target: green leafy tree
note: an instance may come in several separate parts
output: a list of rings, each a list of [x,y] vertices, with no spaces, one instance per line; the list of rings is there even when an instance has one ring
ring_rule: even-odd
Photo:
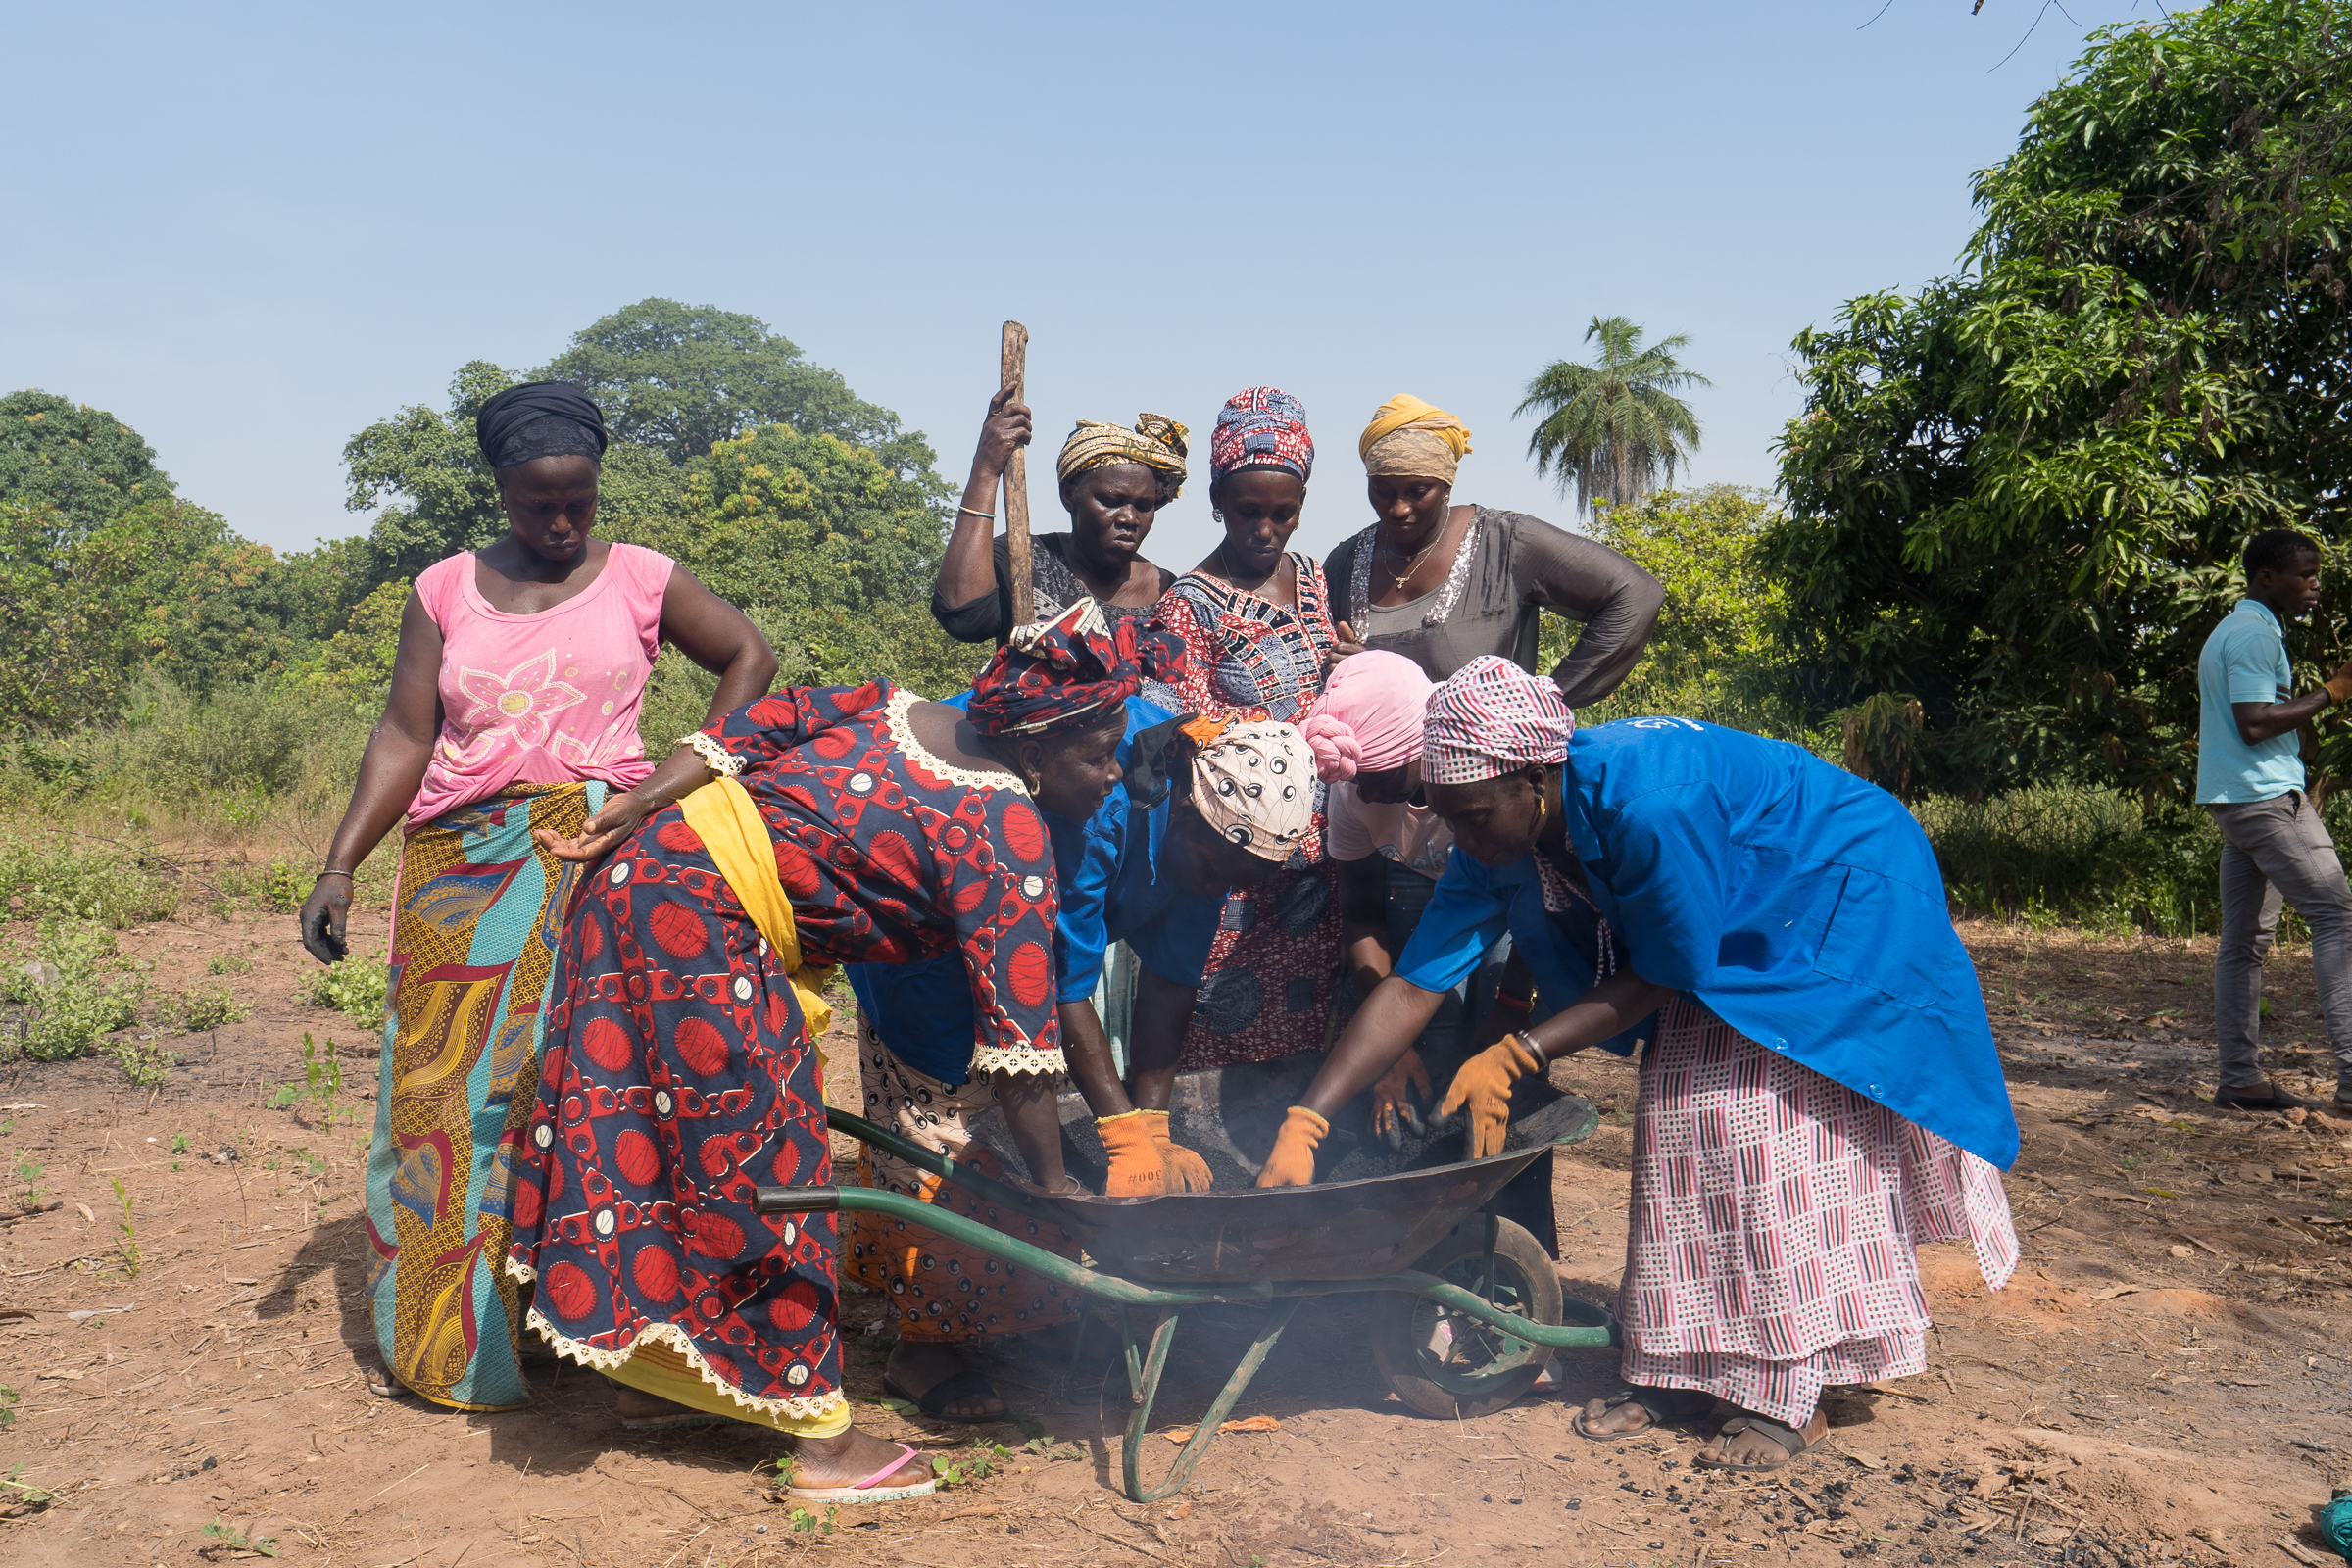
[[[312,691],[342,697],[364,712],[380,713],[388,698],[402,616],[412,586],[410,579],[398,578],[375,587],[353,611],[345,627],[317,645],[291,673]]]
[[[1675,392],[1684,387],[1711,385],[1706,378],[1682,367],[1676,355],[1690,343],[1687,334],[1672,334],[1643,349],[1642,328],[1624,317],[1593,318],[1585,338],[1599,345],[1595,364],[1555,361],[1531,381],[1514,417],[1534,413],[1541,416],[1527,448],[1541,474],[1553,474],[1563,496],[1573,484],[1580,514],[1601,505],[1632,506],[1686,465],[1700,441],[1699,421]]]
[[[196,694],[208,693],[225,683],[281,673],[303,642],[298,586],[270,548],[238,537],[220,514],[175,497],[145,503],[122,513],[75,548],[73,573],[86,581],[108,583],[128,667],[146,666]]]
[[[754,611],[775,645],[785,683],[831,684],[887,674],[920,690],[942,694],[958,689],[975,667],[970,653],[944,637],[927,610],[946,531],[938,481],[906,478],[872,451],[834,437],[771,425],[721,443],[690,468],[683,508],[623,517],[607,527],[608,534],[670,554],[720,596]]]
[[[172,494],[173,483],[155,464],[155,453],[136,432],[110,414],[36,389],[0,397],[0,502],[48,506],[58,530],[52,545],[60,545],[95,529],[124,507]]]
[[[119,710],[127,692],[131,665],[122,611],[127,563],[60,552],[57,540],[70,526],[53,507],[0,503],[0,637],[13,652],[0,662],[0,726],[59,733],[103,719]]]
[[[368,538],[374,561],[368,580],[355,585],[354,603],[384,579],[413,576],[457,551],[482,548],[506,530],[492,474],[479,456],[473,420],[483,403],[520,378],[484,360],[465,365],[452,379],[447,412],[412,405],[355,434],[344,448],[348,476],[347,509],[356,512],[379,509]]]
[[[587,387],[603,407],[610,428],[618,439],[658,448],[678,466],[708,455],[716,444],[769,424],[784,424],[807,435],[829,434],[881,453],[892,466],[910,474],[930,467],[934,457],[920,436],[904,433],[895,413],[858,399],[839,372],[808,363],[800,348],[752,316],[654,297],[612,313],[575,335],[569,348],[537,374],[542,378],[574,380]]]
[[[1828,744],[1798,692],[1797,673],[1778,638],[1787,603],[1782,589],[1763,569],[1759,543],[1775,514],[1765,494],[1724,484],[1685,492],[1657,490],[1633,506],[1596,508],[1592,535],[1647,570],[1666,591],[1666,605],[1642,659],[1609,699],[1579,712],[1580,724],[1649,713],[1685,716],[1821,747]],[[1569,622],[1547,619],[1542,664],[1563,658],[1575,629]]]
[[[1909,296],[1877,294],[1850,301],[1832,327],[1796,337],[1807,405],[1780,445],[1788,514],[1767,539],[1767,564],[1788,587],[1793,647],[1833,701],[1917,696],[1925,708],[1931,762],[1945,783],[1986,788],[2062,771],[2163,798],[2183,791],[2193,773],[2197,651],[2239,591],[2234,560],[2252,531],[2293,524],[2340,541],[2352,466],[2352,355],[2345,243],[2352,229],[2352,9],[2317,0],[2224,0],[2203,9],[2097,32],[2067,81],[2033,105],[2018,151],[1974,184],[1983,219],[1961,273]],[[2297,656],[2336,659],[2352,596],[2339,575]]]

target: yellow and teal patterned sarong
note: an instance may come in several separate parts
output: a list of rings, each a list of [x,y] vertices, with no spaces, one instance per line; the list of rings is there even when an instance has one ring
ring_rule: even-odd
[[[531,841],[534,828],[573,837],[606,800],[607,785],[591,782],[514,787],[410,832],[403,850],[391,945],[390,1015],[384,1027],[377,1108],[367,1181],[370,1298],[379,1348],[391,1377],[424,1398],[463,1410],[495,1410],[529,1402],[518,1359],[521,1313],[516,1285],[502,1266],[511,1243],[514,1156],[532,1111],[556,953],[581,866],[555,858]]]

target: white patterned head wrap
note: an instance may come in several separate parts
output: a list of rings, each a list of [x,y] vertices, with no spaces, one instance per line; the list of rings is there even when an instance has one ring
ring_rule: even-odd
[[[1490,654],[1472,661],[1436,688],[1429,701],[1423,724],[1422,777],[1426,783],[1462,784],[1502,776],[1532,764],[1564,761],[1575,727],[1574,715],[1552,679],[1531,675],[1509,661]]]
[[[1206,824],[1215,834],[1262,858],[1285,861],[1308,834],[1314,808],[1315,762],[1302,735],[1295,726],[1277,721],[1233,724],[1200,743],[1192,763],[1192,800]]]

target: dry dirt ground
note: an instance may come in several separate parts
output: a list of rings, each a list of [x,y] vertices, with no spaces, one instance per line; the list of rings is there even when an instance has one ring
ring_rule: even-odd
[[[1074,1458],[1024,1453],[1017,1424],[980,1430],[1016,1450],[997,1471],[932,1499],[840,1511],[830,1534],[797,1529],[767,1481],[776,1446],[746,1429],[636,1438],[619,1429],[599,1377],[541,1362],[531,1409],[476,1416],[369,1396],[356,1359],[365,1348],[359,1140],[373,1110],[373,1062],[358,1060],[343,1099],[359,1123],[328,1128],[315,1100],[270,1109],[273,1086],[301,1078],[301,1039],[357,1032],[297,998],[303,957],[287,917],[242,914],[141,929],[124,946],[157,961],[157,984],[188,984],[215,956],[252,962],[231,984],[255,1009],[249,1021],[172,1043],[184,1059],[160,1093],[132,1089],[111,1060],[0,1066],[0,1174],[27,1160],[48,1211],[0,1226],[0,1380],[17,1394],[0,1455],[17,1507],[0,1500],[0,1559],[12,1564],[136,1565],[234,1559],[213,1522],[296,1561],[367,1568],[831,1563],[1232,1565],[1475,1563],[1538,1558],[1631,1568],[1756,1562],[2252,1564],[2320,1560],[2312,1515],[2352,1453],[2345,1249],[2349,1126],[2212,1112],[2207,944],[2096,940],[1970,926],[2024,1129],[2025,1154],[2007,1180],[2028,1260],[2010,1289],[1988,1296],[1966,1253],[1938,1246],[1924,1260],[1939,1324],[1928,1374],[1831,1402],[1834,1442],[1774,1478],[1713,1478],[1691,1470],[1692,1435],[1598,1446],[1572,1435],[1569,1402],[1615,1386],[1606,1353],[1563,1356],[1564,1391],[1480,1421],[1419,1419],[1391,1397],[1361,1352],[1363,1301],[1309,1304],[1235,1413],[1276,1417],[1279,1431],[1222,1438],[1179,1500],[1136,1507],[1115,1491],[1126,1399],[1116,1371],[1007,1351],[990,1369],[1010,1401]],[[1621,1266],[1632,1070],[1580,1058],[1554,1073],[1610,1111],[1598,1136],[1557,1161],[1563,1276],[1572,1294],[1606,1302]],[[2306,953],[2273,963],[2273,1059],[2292,1083],[2329,1084]],[[969,1457],[975,1430],[902,1418],[879,1404],[878,1341],[863,1338],[847,1357],[860,1421],[932,1449]],[[1167,1423],[1196,1417],[1239,1348],[1188,1324],[1158,1409]],[[139,1267],[128,1268],[117,1182],[128,1199]],[[1153,1475],[1176,1449],[1152,1437]],[[381,911],[356,945],[381,943]]]

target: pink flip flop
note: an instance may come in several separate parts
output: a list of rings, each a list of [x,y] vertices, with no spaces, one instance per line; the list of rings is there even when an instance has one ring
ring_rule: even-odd
[[[787,1495],[792,1501],[802,1503],[839,1503],[890,1501],[932,1494],[937,1491],[937,1480],[928,1480],[915,1485],[881,1489],[876,1485],[919,1454],[914,1446],[901,1443],[899,1454],[863,1481],[848,1487],[818,1488],[788,1487]]]

